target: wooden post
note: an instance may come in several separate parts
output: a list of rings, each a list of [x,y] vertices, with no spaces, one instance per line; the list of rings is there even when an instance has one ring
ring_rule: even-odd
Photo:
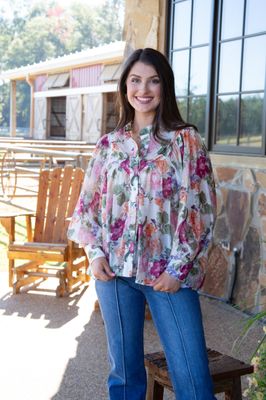
[[[170,6],[169,6],[167,1],[165,0],[161,0],[159,3],[159,10],[160,8],[159,15],[159,21],[158,40],[158,50],[165,54],[166,54],[167,48],[167,29],[168,29],[167,25],[167,21],[168,7],[170,10]]]
[[[30,126],[29,137],[31,138],[33,137],[34,125],[34,83],[30,78],[28,74],[26,77],[26,80],[30,87]]]
[[[10,134],[12,137],[16,136],[16,82],[15,80],[11,80],[10,97]]]

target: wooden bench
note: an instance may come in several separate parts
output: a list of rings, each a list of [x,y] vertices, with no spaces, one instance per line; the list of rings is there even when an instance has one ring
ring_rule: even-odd
[[[241,361],[220,353],[214,350],[208,349],[208,355],[210,372],[212,377],[214,388],[214,393],[225,393],[225,400],[242,400],[241,381],[241,376],[252,373],[254,369],[252,366]],[[156,352],[145,355],[145,366],[147,367],[148,375],[148,381],[147,396],[146,400],[163,400],[163,396],[164,388],[174,391],[168,374],[168,370],[165,357],[163,352]]]

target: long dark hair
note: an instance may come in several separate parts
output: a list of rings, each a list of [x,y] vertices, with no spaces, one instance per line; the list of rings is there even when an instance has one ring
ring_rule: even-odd
[[[168,131],[174,130],[186,127],[193,127],[197,129],[193,124],[186,123],[181,116],[177,104],[175,95],[174,76],[173,71],[167,59],[163,54],[153,48],[137,49],[129,56],[124,65],[120,78],[118,88],[119,94],[120,116],[117,127],[117,129],[120,129],[130,122],[133,122],[134,118],[134,110],[128,101],[126,96],[127,92],[126,81],[130,71],[135,63],[139,61],[145,64],[153,66],[159,76],[161,87],[161,96],[160,103],[157,109],[153,123],[154,132],[155,138],[160,140],[164,139],[160,135],[160,127]]]

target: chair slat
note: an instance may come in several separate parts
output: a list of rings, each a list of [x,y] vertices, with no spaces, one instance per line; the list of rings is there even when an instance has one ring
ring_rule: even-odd
[[[47,243],[41,242],[43,243],[31,242],[19,242],[17,241],[12,243],[9,247],[9,251],[19,251],[23,252],[32,251],[47,251],[60,252],[64,253],[66,248],[67,248],[67,244],[61,243],[63,244],[57,243]]]
[[[59,194],[59,203],[57,215],[53,233],[53,242],[66,242],[66,236],[64,230],[66,216],[69,200],[69,194],[71,185],[73,170],[73,166],[66,166],[62,177],[62,181],[61,190]]]
[[[39,186],[37,202],[36,215],[34,234],[34,242],[38,242],[42,241],[42,238],[44,229],[45,217],[46,206],[48,195],[47,197],[48,192],[49,182],[49,170],[43,170],[40,174],[39,182]]]
[[[53,231],[56,219],[57,211],[60,206],[59,199],[60,186],[61,176],[61,168],[56,168],[50,172],[50,189],[48,202],[46,218],[46,222],[43,236],[42,241],[49,242],[53,236]]]
[[[69,225],[69,220],[67,220],[67,218],[72,217],[74,210],[75,206],[76,206],[81,189],[84,177],[84,171],[80,168],[76,168],[73,178],[71,186],[71,190],[68,207],[66,214],[66,217],[64,223],[64,228],[61,232],[62,236],[61,235],[60,242],[66,235],[67,229]]]
[[[78,168],[76,168],[73,181],[72,184],[70,199],[69,204],[67,217],[71,217],[73,213],[80,194],[80,192],[84,177],[84,172],[82,169]]]

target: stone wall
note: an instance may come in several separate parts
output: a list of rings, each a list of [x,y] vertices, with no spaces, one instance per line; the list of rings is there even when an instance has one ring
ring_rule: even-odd
[[[166,36],[165,34],[166,20],[167,0],[126,0],[125,5],[125,20],[123,37],[127,44],[125,53],[126,56],[134,50],[139,48],[150,47],[157,49],[163,52],[165,51],[165,40]]]
[[[263,165],[258,168],[249,166],[245,167],[235,165],[234,167],[213,163],[217,189],[218,209],[214,233],[214,244],[210,250],[207,277],[203,287],[203,291],[230,301],[240,307],[253,312],[266,309],[266,159]]]

